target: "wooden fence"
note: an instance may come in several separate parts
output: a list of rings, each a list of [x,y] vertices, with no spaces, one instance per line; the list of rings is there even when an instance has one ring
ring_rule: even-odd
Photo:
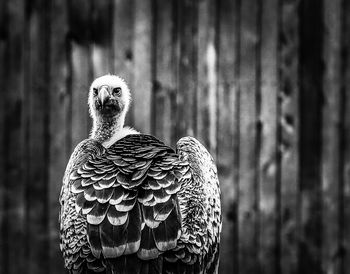
[[[0,0],[0,273],[56,274],[65,272],[58,245],[58,197],[65,165],[74,146],[88,135],[91,124],[87,108],[87,89],[94,78],[109,72],[123,76],[130,84],[133,94],[133,104],[126,123],[146,133],[151,133],[173,145],[180,136],[193,135],[202,141],[216,158],[222,187],[223,225],[220,273],[283,274],[347,274],[350,267],[350,2],[345,0],[110,0]]]

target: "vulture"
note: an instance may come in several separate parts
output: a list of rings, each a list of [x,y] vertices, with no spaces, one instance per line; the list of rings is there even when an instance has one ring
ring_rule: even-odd
[[[129,127],[124,127],[124,120],[130,104],[131,96],[128,86],[123,79],[115,75],[104,75],[94,80],[89,90],[88,103],[93,123],[90,137],[80,142],[73,151],[66,168],[59,200],[60,204],[60,248],[63,254],[65,266],[70,273],[212,273],[218,273],[220,233],[222,225],[219,184],[216,167],[212,157],[202,144],[193,137],[183,137],[177,142],[175,150],[151,135],[143,134]]]

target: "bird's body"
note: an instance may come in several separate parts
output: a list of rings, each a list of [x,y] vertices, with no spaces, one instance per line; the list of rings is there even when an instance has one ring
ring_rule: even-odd
[[[221,224],[220,193],[216,168],[212,158],[206,149],[195,138],[187,137],[178,140],[176,152],[153,136],[142,134],[132,129],[123,127],[125,114],[130,103],[122,100],[130,98],[128,94],[119,94],[115,104],[102,111],[106,93],[100,90],[108,85],[113,90],[113,85],[122,86],[121,91],[127,93],[125,83],[118,81],[118,77],[109,75],[92,84],[89,101],[91,115],[94,120],[94,126],[90,138],[82,141],[75,149],[66,168],[60,199],[61,206],[60,223],[61,248],[65,261],[65,265],[71,273],[217,273]]]

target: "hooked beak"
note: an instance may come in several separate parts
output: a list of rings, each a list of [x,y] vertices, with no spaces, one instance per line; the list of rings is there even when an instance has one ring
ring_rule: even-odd
[[[109,96],[109,93],[106,87],[102,87],[99,91],[98,95],[98,99],[102,107],[103,107],[108,100]]]

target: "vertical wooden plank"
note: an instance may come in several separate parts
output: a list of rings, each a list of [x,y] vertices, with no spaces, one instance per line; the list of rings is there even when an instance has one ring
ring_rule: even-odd
[[[102,45],[95,43],[90,46],[92,46],[91,53],[92,71],[92,75],[90,76],[94,76],[90,79],[91,83],[95,78],[111,73],[112,69],[111,62],[111,57],[109,51],[109,45]]]
[[[91,7],[92,25],[92,38],[90,46],[91,50],[91,58],[90,69],[88,73],[89,77],[89,85],[96,78],[113,72],[112,38],[113,20],[113,6],[112,0],[108,0],[96,1],[91,0],[90,3]],[[92,119],[88,119],[88,128],[91,129],[92,125]]]
[[[28,92],[28,137],[27,141],[28,151],[27,176],[26,180],[27,186],[26,192],[27,198],[27,212],[26,225],[27,229],[28,259],[25,266],[27,273],[47,273],[49,260],[48,251],[48,210],[47,206],[48,194],[48,155],[49,149],[48,144],[49,140],[48,131],[49,111],[50,107],[48,94],[47,90],[50,85],[49,80],[49,33],[50,29],[49,20],[49,2],[44,0],[30,1],[28,21],[29,31],[29,38],[28,75],[25,92]]]
[[[217,31],[219,48],[218,65],[218,86],[217,103],[218,107],[217,132],[217,162],[222,198],[222,204],[223,224],[221,237],[219,273],[238,273],[238,217],[237,213],[238,209],[238,199],[239,143],[239,96],[238,91],[239,47],[239,1],[219,1],[219,25]]]
[[[67,84],[69,77],[68,59],[69,55],[67,42],[68,28],[68,10],[67,1],[53,0],[51,4],[51,13],[53,12],[57,15],[51,18],[50,57],[50,87],[47,91],[50,97],[49,129],[50,139],[50,149],[48,193],[49,197],[48,201],[49,219],[49,261],[50,273],[54,274],[65,273],[62,255],[59,249],[59,226],[58,222],[59,206],[58,199],[61,187],[63,175],[70,153],[70,137],[71,133],[70,124],[70,96]]]
[[[88,134],[90,130],[89,125],[89,117],[87,99],[88,101],[88,93],[89,87],[91,83],[90,71],[91,67],[91,53],[89,45],[81,45],[72,41],[71,44],[71,60],[72,64],[71,79],[71,95],[72,99],[71,108],[72,118],[71,120],[72,146],[73,149],[79,142],[88,137]]]
[[[321,153],[321,132],[322,114],[321,110],[322,102],[322,82],[323,28],[322,2],[314,0],[300,2],[300,9],[300,80],[301,89],[300,96],[300,143],[299,147],[300,157],[300,164],[301,210],[301,240],[299,244],[299,273],[321,273],[322,223]]]
[[[111,57],[110,59],[109,49],[108,45],[100,45],[95,43],[90,46],[92,46],[91,50],[92,74],[91,76],[94,76],[90,79],[91,83],[95,78],[111,73],[112,70],[110,65]]]
[[[280,208],[281,216],[280,221],[281,253],[280,264],[282,274],[296,274],[298,270],[298,233],[299,215],[297,211],[299,203],[299,182],[298,178],[299,174],[299,81],[298,73],[299,67],[298,57],[299,49],[299,19],[298,14],[299,4],[299,0],[289,1],[283,0],[280,5],[280,26],[279,39],[280,43],[279,50],[280,88],[278,107],[279,116],[278,133],[278,143],[280,171],[279,177],[280,181]]]
[[[257,46],[259,42],[257,15],[259,11],[257,2],[253,0],[241,1],[240,50],[240,88],[240,113],[239,117],[240,121],[240,130],[239,169],[239,257],[239,271],[242,273],[259,273],[260,266],[258,260],[259,245],[258,210],[258,200],[257,163],[256,158],[258,150],[257,143],[257,99],[256,101],[257,81]]]
[[[323,82],[322,137],[322,174],[323,208],[323,230],[322,269],[323,273],[340,273],[341,257],[341,253],[339,253],[339,237],[340,229],[338,219],[339,221],[340,198],[339,200],[340,182],[339,166],[340,155],[339,150],[340,146],[340,133],[339,129],[340,121],[341,79],[341,0],[334,1],[323,1],[324,5],[324,20],[325,24],[324,37],[324,59],[325,69]]]
[[[176,132],[178,138],[187,135],[195,135],[197,117],[197,104],[196,100],[197,80],[197,43],[198,27],[197,23],[198,17],[198,1],[192,0],[182,0],[178,2],[178,26],[179,44],[178,77],[177,84],[178,88],[177,97],[177,128]]]
[[[277,46],[278,40],[278,0],[268,0],[262,1],[261,18],[261,45],[260,92],[259,104],[261,104],[259,116],[261,125],[259,139],[260,146],[259,169],[259,197],[260,220],[259,259],[261,266],[261,273],[276,274],[280,273],[278,266],[278,253],[279,239],[276,225],[279,217],[279,211],[277,197],[278,182],[277,180],[277,170],[279,167],[277,161],[277,105],[278,83],[278,70],[277,66],[278,58]]]
[[[79,0],[69,1],[69,23],[70,37],[69,44],[70,48],[69,65],[69,73],[70,77],[69,81],[69,85],[71,97],[71,141],[72,149],[81,141],[86,138],[87,138],[90,131],[90,120],[88,112],[88,92],[91,81],[91,50],[92,32],[91,5],[90,1]]]
[[[153,106],[152,120],[153,120],[152,130],[155,135],[156,136],[170,145],[174,146],[177,141],[175,137],[176,121],[176,76],[177,71],[176,66],[177,34],[176,9],[176,0],[170,1],[157,0],[154,8],[155,24],[155,61],[154,90],[152,106]]]
[[[151,131],[151,110],[152,86],[151,82],[152,78],[152,65],[153,67],[152,58],[152,0],[135,0],[135,14],[134,37],[134,80],[133,90],[134,104],[133,114],[134,118],[134,125],[136,129],[149,134]]]
[[[92,77],[91,81],[95,78],[113,72],[112,38],[113,20],[113,9],[112,0],[104,0],[100,1],[91,1],[92,11],[92,43]]]
[[[3,157],[0,157],[0,181],[2,182],[0,185],[0,235],[5,235],[6,216],[5,199],[5,190],[6,192],[5,183],[5,140],[5,103],[3,99],[0,103],[0,153]],[[5,255],[5,242],[4,237],[0,237],[0,272],[4,273],[5,269],[5,259],[4,261]],[[0,62],[4,64],[5,54],[4,56],[5,48],[5,43],[2,41],[0,41]],[[0,85],[5,88],[5,80],[4,82],[5,76],[4,69],[0,68]],[[3,94],[0,95],[3,96]]]
[[[7,264],[6,257],[6,247],[5,243],[6,227],[6,209],[5,205],[6,193],[6,188],[5,182],[6,178],[5,173],[6,172],[5,167],[6,162],[5,155],[5,135],[6,131],[5,124],[5,110],[6,106],[5,101],[6,97],[5,92],[6,80],[6,71],[5,66],[0,66],[0,86],[4,87],[0,91],[0,96],[4,99],[0,101],[0,168],[0,231],[0,235],[3,235],[0,238],[0,273],[6,273],[5,264]],[[1,1],[0,6],[0,63],[5,65],[6,56],[6,52],[8,31],[7,16],[7,1]]]
[[[4,62],[4,87],[2,92],[4,100],[4,127],[5,129],[3,138],[4,149],[3,153],[4,163],[5,177],[3,182],[5,190],[3,203],[6,209],[4,217],[5,221],[1,237],[3,240],[2,245],[4,265],[1,266],[1,273],[7,273],[11,274],[25,272],[26,254],[25,246],[26,246],[25,210],[26,206],[25,196],[25,186],[24,181],[25,175],[25,161],[26,157],[25,148],[29,143],[25,143],[25,132],[26,102],[24,92],[23,80],[25,73],[23,66],[25,56],[23,46],[24,42],[25,24],[25,6],[23,1],[20,0],[16,1],[4,1],[5,15],[7,22],[4,32],[6,38]]]
[[[217,140],[216,136],[217,130],[216,126],[217,118],[217,52],[218,54],[216,35],[215,33],[217,24],[217,1],[209,0],[199,1],[198,14],[198,54],[197,61],[198,71],[197,77],[198,81],[197,90],[197,96],[196,100],[198,105],[197,110],[197,136],[211,153],[212,155],[216,155]]]
[[[133,46],[134,32],[132,31],[134,28],[134,0],[114,0],[113,15],[113,49],[114,73],[120,76],[125,79],[133,94],[133,73],[134,57]],[[126,116],[126,125],[133,125],[133,105],[132,103],[129,111],[129,115]]]
[[[341,274],[346,274],[350,268],[350,193],[350,120],[350,96],[349,92],[350,88],[350,15],[350,1],[342,1],[342,7],[343,13],[342,17],[343,21],[342,34],[342,42],[343,46],[342,51],[342,80],[343,84],[342,88],[341,109],[341,116],[342,120],[340,150],[341,154],[340,167],[342,192],[343,192],[340,198],[342,202],[341,214],[339,223],[341,228],[341,253],[343,253],[343,259],[341,267]]]

